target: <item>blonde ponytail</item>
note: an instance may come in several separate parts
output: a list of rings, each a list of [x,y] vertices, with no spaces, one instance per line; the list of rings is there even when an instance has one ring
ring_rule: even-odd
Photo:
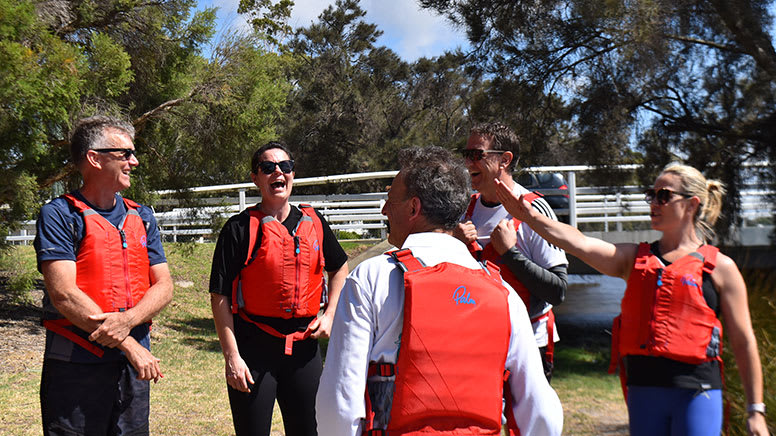
[[[697,234],[706,243],[710,242],[714,239],[715,235],[713,228],[721,213],[722,207],[722,200],[725,193],[724,185],[720,182],[716,180],[707,180],[700,171],[688,165],[676,164],[671,164],[663,170],[663,173],[670,173],[676,175],[680,178],[682,186],[682,191],[690,195],[697,196],[700,200],[700,204],[694,219],[695,227]]]

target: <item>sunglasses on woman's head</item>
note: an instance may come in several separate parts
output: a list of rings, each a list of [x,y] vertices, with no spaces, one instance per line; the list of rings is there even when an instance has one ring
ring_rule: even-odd
[[[261,170],[265,174],[272,174],[275,170],[275,166],[279,167],[282,172],[286,174],[291,173],[294,169],[294,160],[285,160],[280,162],[266,161],[259,162],[257,170]]]
[[[464,159],[476,162],[484,158],[485,154],[502,154],[506,152],[502,150],[493,150],[471,149],[462,149],[461,153]]]
[[[679,195],[685,198],[690,198],[694,196],[689,194],[671,190],[666,188],[662,188],[657,190],[651,188],[644,191],[645,197],[645,201],[650,205],[655,199],[659,205],[664,205],[669,202],[673,195]]]

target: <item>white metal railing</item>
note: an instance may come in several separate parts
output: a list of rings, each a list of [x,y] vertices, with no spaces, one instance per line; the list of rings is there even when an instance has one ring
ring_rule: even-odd
[[[567,194],[569,198],[568,209],[556,209],[556,213],[574,226],[591,223],[601,223],[603,231],[623,230],[623,223],[649,222],[649,208],[639,187],[627,186],[617,188],[583,187],[576,186],[576,172],[589,171],[592,167],[580,166],[551,167],[545,166],[524,169],[531,172],[564,172],[569,190],[547,189],[537,189],[545,195]],[[261,198],[248,196],[248,192],[258,194],[257,188],[251,183],[236,184],[191,188],[187,192],[202,193],[224,192],[227,196],[198,199],[196,206],[187,206],[174,198],[162,198],[155,214],[163,237],[176,242],[179,237],[202,239],[212,234],[219,220],[244,210],[249,205],[257,203]],[[292,204],[309,203],[323,214],[333,229],[356,232],[366,239],[385,239],[387,230],[386,219],[381,213],[387,194],[383,192],[376,193],[292,196],[290,200]],[[774,207],[771,198],[772,192],[754,184],[742,190],[742,211],[745,226],[760,219],[773,217]],[[294,179],[294,186],[305,186],[379,179],[390,179],[396,175],[397,171],[378,172]],[[32,240],[35,232],[34,221],[24,222],[22,229],[6,239],[11,242],[26,243]],[[169,197],[174,195],[179,191],[157,191],[158,196]],[[638,166],[628,165],[619,168],[630,171]]]

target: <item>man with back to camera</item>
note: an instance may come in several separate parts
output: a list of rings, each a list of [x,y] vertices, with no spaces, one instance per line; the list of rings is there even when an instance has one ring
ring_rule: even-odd
[[[472,187],[477,191],[472,197],[462,223],[457,226],[454,235],[469,245],[472,255],[479,260],[489,260],[500,267],[502,276],[518,293],[526,306],[531,320],[537,345],[540,349],[545,375],[549,381],[552,377],[554,344],[559,338],[555,326],[552,306],[564,302],[567,285],[567,261],[564,251],[548,243],[527,226],[514,219],[500,203],[496,191],[495,179],[499,180],[518,194],[529,194],[532,206],[553,220],[557,219],[551,207],[537,194],[533,194],[515,182],[512,176],[519,156],[519,140],[510,128],[500,123],[483,123],[472,128],[465,148],[462,153],[471,178]]]
[[[149,380],[158,381],[162,376],[159,359],[150,353],[150,321],[171,301],[173,286],[156,222],[151,210],[117,194],[130,186],[130,173],[139,163],[135,155],[134,128],[126,122],[106,116],[94,116],[77,122],[70,141],[71,158],[83,178],[83,185],[77,190],[57,198],[42,207],[37,223],[35,244],[38,265],[45,282],[43,324],[47,330],[40,391],[41,410],[44,435],[149,435]]]
[[[493,267],[480,264],[469,253],[465,245],[451,235],[469,200],[469,179],[465,167],[449,151],[436,147],[402,149],[399,155],[400,171],[392,183],[383,211],[390,224],[389,242],[400,249],[363,261],[348,277],[341,293],[316,402],[319,435],[359,435],[371,429],[373,434],[403,434],[414,431],[451,432],[458,434],[501,434],[502,405],[510,431],[518,428],[522,434],[560,435],[564,416],[559,399],[543,375],[541,362],[525,307]],[[363,393],[368,388],[369,405]]]

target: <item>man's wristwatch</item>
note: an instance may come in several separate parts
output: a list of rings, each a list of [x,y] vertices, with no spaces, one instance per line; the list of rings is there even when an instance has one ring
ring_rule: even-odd
[[[748,405],[747,410],[748,414],[751,414],[756,412],[765,415],[766,413],[766,407],[764,403],[752,403]]]

